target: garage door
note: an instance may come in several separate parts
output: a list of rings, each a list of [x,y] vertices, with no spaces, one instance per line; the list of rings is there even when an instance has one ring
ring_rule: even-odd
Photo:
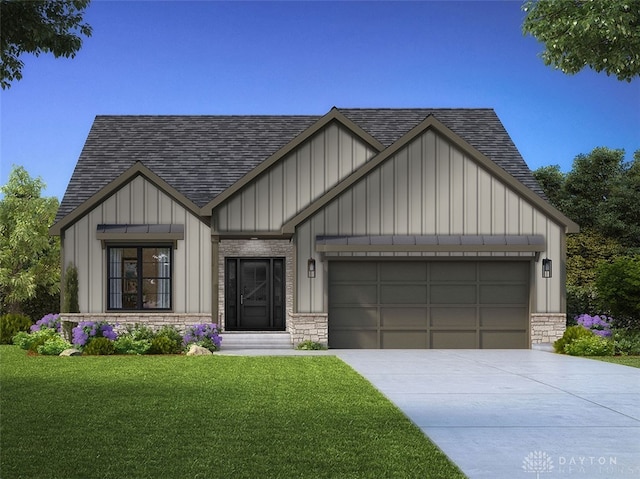
[[[517,348],[528,348],[529,284],[529,262],[506,261],[330,261],[329,266],[329,346],[335,348],[470,348],[474,349]]]

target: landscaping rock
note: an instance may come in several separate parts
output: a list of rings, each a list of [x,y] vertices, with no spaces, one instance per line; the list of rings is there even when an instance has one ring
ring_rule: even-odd
[[[59,356],[81,356],[82,354],[83,353],[79,350],[74,348],[69,348],[71,349],[67,349],[62,352],[61,352]]]
[[[209,350],[208,349],[194,344],[190,348],[186,355],[190,356],[197,355],[212,355],[213,353]]]

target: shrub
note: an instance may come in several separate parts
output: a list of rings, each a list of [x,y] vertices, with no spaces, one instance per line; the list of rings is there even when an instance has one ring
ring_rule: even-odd
[[[305,340],[307,341],[300,342],[296,347],[297,350],[326,350],[327,348],[326,346],[320,343],[309,340]]]
[[[610,340],[598,335],[592,334],[592,335],[579,338],[565,345],[565,353],[574,356],[605,356],[613,354],[613,342]]]
[[[596,335],[603,337],[607,337],[611,336],[611,326],[613,318],[602,315],[591,316],[587,314],[582,314],[575,319],[578,325],[590,330]]]
[[[640,355],[640,331],[616,330],[613,335],[614,347],[614,354],[619,355]]]
[[[46,315],[39,320],[33,325],[29,328],[33,332],[38,331],[43,328],[47,328],[52,329],[59,333],[60,333],[61,329],[61,323],[59,314],[50,313]]]
[[[117,354],[121,354],[142,355],[147,353],[151,346],[151,339],[136,339],[131,335],[125,334],[120,335],[117,340],[113,342],[115,353]]]
[[[180,340],[173,339],[165,335],[158,335],[151,340],[149,351],[148,349],[149,354],[179,354],[182,350],[182,346]]]
[[[117,335],[112,326],[105,322],[83,321],[78,324],[72,331],[72,341],[75,346],[79,348],[82,348],[86,346],[93,340],[99,338],[106,338],[109,340],[114,341],[117,339]]]
[[[129,336],[135,340],[150,340],[157,335],[150,327],[143,325],[136,324],[133,326],[127,325],[125,332],[121,334]]]
[[[589,330],[582,326],[576,325],[567,328],[561,338],[554,342],[554,350],[558,353],[565,353],[566,344],[567,345],[583,337],[590,337],[595,335]]]
[[[628,318],[640,318],[640,255],[620,257],[609,263],[602,263],[597,270],[596,285],[599,300],[603,309],[611,311],[612,315]]]
[[[48,328],[43,328],[39,330],[31,333],[21,332],[14,336],[13,341],[14,343],[23,349],[33,352],[38,352],[38,348],[44,345],[48,340],[53,339],[60,338],[59,334],[55,330]]]
[[[46,287],[39,285],[36,289],[35,296],[21,303],[21,311],[35,321],[52,311],[58,311],[60,308],[60,292],[51,293]]]
[[[90,340],[83,350],[84,354],[91,355],[112,355],[115,351],[114,342],[106,337],[95,337]]]
[[[22,331],[28,331],[32,323],[31,319],[28,316],[21,314],[10,313],[0,316],[0,344],[11,344],[13,337],[18,333]]]
[[[60,355],[63,351],[72,347],[72,345],[58,334],[54,337],[48,339],[41,345],[37,347],[37,353],[44,355]]]
[[[62,311],[69,313],[79,313],[78,288],[78,275],[77,268],[71,263],[67,268],[64,281],[65,283]]]
[[[207,324],[199,324],[188,327],[183,338],[183,343],[185,347],[191,344],[195,344],[208,349],[213,352],[219,350],[222,339],[217,328],[217,324],[213,323]]]

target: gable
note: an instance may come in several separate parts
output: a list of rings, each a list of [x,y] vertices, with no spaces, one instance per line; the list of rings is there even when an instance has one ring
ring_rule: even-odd
[[[497,212],[503,202],[501,198],[510,195],[525,202],[571,232],[577,232],[578,226],[538,195],[446,127],[434,117],[430,116],[338,185],[293,218],[283,226],[283,232],[292,234],[297,226],[341,196],[343,202],[357,204],[365,202],[375,211],[365,216],[362,210],[353,215],[360,222],[367,225],[368,233],[356,225],[357,234],[435,234],[433,220],[438,228],[448,222],[450,232],[442,232],[437,234],[466,234],[454,218],[454,211],[461,203],[469,202],[469,207],[476,205],[478,211]],[[375,218],[380,215],[390,217],[389,221],[400,221],[409,214],[415,225],[418,215],[426,229],[412,230],[408,223],[404,229],[413,231],[399,232],[393,231],[404,228],[384,223],[376,233]],[[495,234],[482,225],[482,231],[472,232],[473,226],[467,226],[471,234]],[[438,210],[427,214],[425,201]],[[375,195],[380,188],[379,198],[363,198],[362,194]],[[494,185],[503,185],[504,192],[493,192]],[[389,181],[376,180],[380,178],[393,178],[394,184]],[[379,212],[374,208],[375,201],[379,201]],[[360,201],[348,200],[353,194]],[[347,223],[345,212],[340,222]],[[403,194],[412,190],[416,192],[409,196]],[[473,217],[466,213],[467,223]],[[480,217],[479,224],[486,225]],[[477,206],[479,201],[483,202],[481,207]],[[337,206],[335,202],[328,210]],[[515,200],[510,203],[514,209]]]
[[[212,221],[214,231],[239,233],[248,232],[279,232],[283,224],[334,187],[373,157],[377,152],[338,121],[332,121],[291,152],[273,164],[221,204],[214,208]]]

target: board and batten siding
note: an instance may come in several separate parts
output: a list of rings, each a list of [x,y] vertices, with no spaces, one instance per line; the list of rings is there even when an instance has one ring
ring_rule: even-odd
[[[346,129],[334,122],[325,128],[243,188],[214,211],[213,230],[219,232],[256,232],[279,231],[284,223],[370,159],[376,153]]]
[[[560,245],[564,244],[564,227],[556,223],[505,183],[494,177],[475,160],[465,155],[461,150],[430,129],[392,156],[297,227],[296,232],[297,258],[297,312],[323,312],[327,308],[325,303],[327,263],[320,262],[320,256],[315,253],[315,238],[319,235],[515,235],[542,234],[546,239],[546,251],[541,254],[553,260],[554,272],[552,279],[542,279],[539,261],[532,269],[532,312],[559,312],[564,310],[562,287],[565,259]],[[389,253],[394,257],[421,256],[451,256],[494,257],[519,256],[519,253],[414,253]],[[318,261],[316,279],[308,279],[306,272],[307,259],[311,256]],[[340,256],[363,256],[380,257],[381,253],[344,253]]]
[[[62,239],[64,268],[73,263],[78,269],[80,311],[84,313],[101,313],[107,310],[106,297],[106,251],[95,237],[98,224],[183,224],[185,229],[184,240],[177,241],[177,248],[173,250],[173,313],[211,313],[211,246],[210,227],[143,177],[138,176],[65,230]]]

